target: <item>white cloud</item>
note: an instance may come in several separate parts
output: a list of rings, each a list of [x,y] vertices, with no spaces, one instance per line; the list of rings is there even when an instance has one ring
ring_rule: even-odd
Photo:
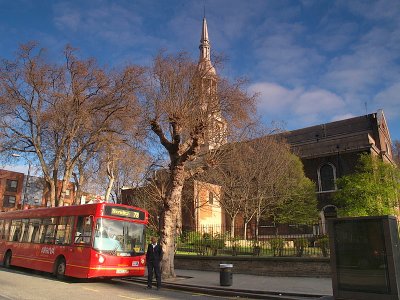
[[[351,45],[359,29],[359,24],[352,22],[332,22],[326,19],[322,20],[320,25],[320,29],[312,38],[312,42],[314,43],[324,51],[330,52],[339,51]]]
[[[400,82],[396,82],[396,83],[390,86],[376,95],[373,100],[374,105],[375,105],[380,108],[383,108],[387,117],[391,119],[398,118],[400,117]]]
[[[336,115],[335,114],[331,120],[332,122],[336,121],[343,120],[355,117],[356,116],[350,113],[346,113],[344,114]]]
[[[309,122],[320,119],[323,115],[329,115],[333,112],[339,112],[343,111],[345,107],[345,103],[341,97],[336,94],[329,91],[317,88],[307,90],[303,88],[299,88],[289,89],[275,83],[265,82],[261,82],[251,85],[250,91],[260,93],[259,105],[258,106],[261,113],[272,115],[286,114],[288,116],[294,116],[299,117]]]
[[[330,60],[325,74],[322,74],[322,84],[332,89],[345,93],[369,94],[374,93],[376,88],[381,85],[391,83],[398,75],[398,61],[400,58],[400,23],[396,22],[392,24],[378,23],[371,23],[367,30],[360,27],[360,31],[357,35],[353,37],[353,41],[346,49],[344,53],[340,52],[336,53]]]
[[[59,3],[55,5],[54,6],[54,12],[55,14],[54,21],[57,27],[62,30],[71,30],[75,32],[80,28],[80,23],[82,22],[81,17],[79,10],[74,9],[66,3]]]
[[[75,4],[68,2],[61,2],[53,5],[54,19],[54,24],[67,35],[70,30],[73,35],[76,32],[87,35],[88,39],[100,38],[104,41],[115,44],[123,44],[123,45],[135,43],[139,39],[144,38],[144,32],[142,32],[142,19],[132,7],[126,6],[122,6],[112,2],[101,2],[96,5],[91,6],[89,2],[87,6]]]
[[[313,89],[315,90],[306,91],[300,95],[296,101],[297,105],[295,104],[293,107],[295,113],[299,115],[313,114],[328,113],[330,114],[335,111],[343,109],[345,104],[342,98],[335,94],[329,91],[320,89]]]
[[[275,113],[280,113],[284,111],[289,105],[291,105],[301,92],[302,91],[291,90],[274,83],[265,82],[261,82],[250,85],[250,90],[255,93],[259,93],[259,108],[262,112]]]
[[[392,18],[396,18],[400,12],[400,2],[395,0],[396,1],[390,0],[375,0],[371,1],[359,0],[353,0],[351,1],[345,0],[340,1],[342,6],[347,7],[354,13],[356,14],[372,20],[376,20]]]

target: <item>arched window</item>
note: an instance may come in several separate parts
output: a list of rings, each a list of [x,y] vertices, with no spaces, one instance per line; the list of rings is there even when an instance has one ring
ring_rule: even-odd
[[[336,190],[336,170],[335,168],[332,164],[328,163],[321,166],[318,171],[319,190],[320,192],[327,191],[332,191]]]

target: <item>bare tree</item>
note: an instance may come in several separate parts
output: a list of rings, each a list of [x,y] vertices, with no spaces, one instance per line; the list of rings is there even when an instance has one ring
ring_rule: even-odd
[[[229,217],[231,229],[230,230],[231,237],[235,237],[235,222],[238,215],[248,217],[248,213],[253,209],[250,207],[248,199],[250,198],[251,188],[251,180],[252,176],[248,173],[249,167],[246,152],[246,144],[232,143],[218,150],[217,160],[218,163],[204,173],[200,174],[199,177],[202,181],[214,183],[220,186],[222,191],[219,195],[216,195],[219,203]]]
[[[221,159],[218,165],[202,174],[203,180],[215,183],[222,187],[223,192],[220,196],[220,204],[229,216],[231,225],[231,237],[235,236],[234,230],[236,217],[240,216],[244,223],[244,238],[247,239],[247,226],[254,218],[256,230],[255,236],[258,237],[258,225],[262,218],[279,221],[291,221],[296,220],[300,222],[306,219],[315,217],[316,205],[314,186],[304,175],[301,162],[296,156],[291,153],[289,145],[276,135],[253,139],[249,141],[230,144],[220,150]],[[299,210],[295,213],[289,209]]]
[[[75,56],[75,50],[69,46],[65,48],[63,64],[52,64],[47,61],[43,49],[38,49],[33,42],[22,46],[14,61],[3,61],[0,68],[0,101],[1,119],[0,126],[3,151],[35,154],[50,192],[51,204],[55,206],[62,205],[67,187],[79,158],[87,151],[102,140],[105,133],[124,134],[139,112],[135,96],[135,92],[140,82],[141,69],[129,66],[119,71],[108,72],[98,66],[93,59],[81,60]],[[61,189],[58,190],[58,179],[62,179]]]
[[[80,204],[85,188],[88,183],[89,179],[94,177],[94,174],[98,174],[98,169],[95,162],[98,154],[96,150],[97,148],[97,144],[96,147],[93,147],[82,152],[82,153],[79,157],[75,166],[75,170],[72,174],[74,179],[75,191],[75,196],[74,203],[75,205]]]
[[[232,84],[215,76],[210,78],[209,70],[199,67],[183,54],[171,56],[161,54],[156,57],[152,66],[149,70],[148,77],[149,85],[143,95],[143,105],[146,109],[147,123],[168,155],[169,165],[169,182],[163,204],[164,210],[161,234],[161,244],[165,252],[162,264],[163,277],[175,276],[174,267],[175,237],[180,226],[182,190],[189,169],[193,171],[194,166],[200,168],[202,164],[199,158],[201,151],[201,147],[218,135],[212,133],[218,130],[217,126],[223,126],[222,118],[229,121],[230,126],[240,126],[249,120],[254,107],[254,97],[248,96],[242,89],[242,81]]]
[[[141,186],[146,178],[148,167],[150,164],[150,156],[144,151],[126,144],[120,144],[113,147],[108,147],[107,151],[104,155],[102,163],[104,165],[104,169],[99,173],[101,174],[105,173],[107,178],[107,187],[105,197],[107,202],[111,196],[115,203],[121,200],[121,191],[123,187],[136,188]]]
[[[156,232],[160,232],[161,228],[162,216],[164,211],[164,207],[163,205],[169,183],[169,175],[167,169],[163,168],[158,168],[154,169],[151,165],[146,174],[145,181],[139,186],[130,189],[127,201],[130,205],[136,206],[144,208],[150,212],[149,221],[149,227],[153,229]]]

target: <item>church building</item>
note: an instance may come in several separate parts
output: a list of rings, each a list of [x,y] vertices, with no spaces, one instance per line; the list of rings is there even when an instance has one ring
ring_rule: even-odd
[[[305,175],[315,183],[318,202],[318,208],[321,212],[321,219],[323,223],[325,209],[332,206],[333,195],[337,190],[336,179],[354,172],[360,154],[365,153],[376,156],[389,163],[394,163],[392,152],[392,143],[384,112],[380,110],[374,113],[333,122],[285,132],[280,134],[289,144],[294,154],[299,156],[304,166]],[[202,29],[200,41],[200,55],[198,65],[198,69],[202,77],[202,86],[207,92],[205,97],[200,102],[201,109],[208,115],[213,125],[211,130],[204,136],[203,147],[204,151],[216,149],[227,143],[227,123],[222,116],[217,97],[217,76],[216,71],[211,61],[211,50],[206,19],[203,18]],[[183,228],[190,229],[206,227],[212,225],[216,228],[225,226],[225,213],[218,201],[221,195],[221,188],[217,185],[198,181],[191,179],[186,182],[183,189],[182,204],[182,222]],[[135,198],[142,192],[127,189],[122,191],[123,203],[134,205]]]

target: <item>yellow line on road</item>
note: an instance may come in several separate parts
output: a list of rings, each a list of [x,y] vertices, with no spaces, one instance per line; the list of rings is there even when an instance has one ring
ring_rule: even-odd
[[[118,297],[129,299],[134,299],[135,300],[139,298],[135,298],[122,295],[118,295]]]
[[[121,295],[119,295],[117,296],[122,298],[134,300],[140,299],[143,300],[156,300],[161,298],[137,298]]]
[[[99,290],[89,288],[85,287],[83,287],[83,289],[95,292],[99,292]]]
[[[223,299],[238,298],[236,297],[230,297],[228,298],[224,296],[220,296],[212,295],[204,293],[195,293],[187,291],[181,291],[182,293],[189,294],[193,297],[204,296],[212,298],[219,298]]]

